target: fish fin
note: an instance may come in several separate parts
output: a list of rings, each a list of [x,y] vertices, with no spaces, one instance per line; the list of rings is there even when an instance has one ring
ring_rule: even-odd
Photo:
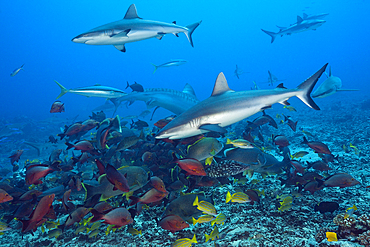
[[[128,33],[132,30],[130,29],[126,29],[128,30],[125,30],[117,34],[111,36],[111,37],[115,36],[113,37],[127,37]]]
[[[186,84],[183,89],[182,92],[185,93],[192,95],[195,97],[196,97],[195,92],[193,88],[190,84],[186,83]]]
[[[155,68],[153,72],[153,75],[155,73],[158,68],[159,67],[154,64],[152,64]]]
[[[143,19],[139,17],[137,13],[137,10],[135,4],[131,4],[126,13],[124,17],[124,19],[137,19],[135,18]]]
[[[199,129],[211,131],[222,133],[226,133],[227,131],[226,129],[222,127],[217,124],[204,124],[200,126]]]
[[[122,52],[126,52],[126,49],[124,44],[120,44],[122,45],[114,45],[114,47],[118,50]]]
[[[229,91],[234,92],[229,87],[226,79],[223,73],[221,71],[218,76],[215,83],[211,97],[212,96],[214,96],[222,94]]]
[[[261,29],[261,30],[270,36],[271,36],[271,43],[273,43],[277,35],[278,34],[270,31],[267,31],[263,29]]]
[[[306,80],[296,88],[300,91],[297,95],[298,98],[302,100],[305,104],[311,108],[316,110],[320,110],[320,109],[312,99],[310,95],[312,91],[318,80],[325,70],[328,64],[325,64],[324,66],[313,75]]]
[[[56,99],[58,99],[68,92],[69,92],[69,90],[65,88],[65,87],[55,80],[54,80],[60,88],[61,90],[61,92]]]
[[[297,23],[301,23],[303,21],[302,16],[301,18],[298,14],[297,17]]]
[[[200,25],[202,21],[199,21],[199,22],[186,26],[186,27],[188,30],[184,32],[188,39],[192,47],[194,47],[192,39],[192,35],[195,29]]]

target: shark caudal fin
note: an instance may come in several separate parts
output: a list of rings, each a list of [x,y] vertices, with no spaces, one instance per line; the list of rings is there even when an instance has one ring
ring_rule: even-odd
[[[277,33],[272,32],[264,30],[265,29],[261,29],[261,30],[270,36],[271,36],[271,42],[272,44],[277,36]]]
[[[189,30],[186,32],[185,33],[185,34],[187,37],[192,47],[194,47],[192,39],[192,35],[195,29],[200,25],[202,21],[200,21],[198,22],[187,26],[185,27]]]
[[[153,72],[153,75],[155,73],[158,68],[159,67],[154,64],[152,64],[155,68]]]
[[[65,88],[65,87],[55,80],[54,80],[61,89],[61,92],[56,99],[58,99],[68,92],[69,92],[69,90]]]
[[[297,97],[301,100],[308,106],[313,109],[318,110],[320,110],[319,106],[314,102],[310,95],[317,82],[320,77],[324,72],[325,71],[328,64],[325,64],[322,68],[313,75],[306,80],[297,87],[298,91]]]

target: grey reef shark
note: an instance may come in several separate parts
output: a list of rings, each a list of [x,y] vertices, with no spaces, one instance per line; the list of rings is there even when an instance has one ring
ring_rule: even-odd
[[[118,21],[112,22],[95,28],[87,32],[81,34],[72,39],[73,42],[91,45],[112,45],[120,51],[123,52],[127,51],[124,44],[152,38],[162,39],[165,34],[173,34],[177,36],[180,33],[184,33],[187,37],[191,45],[193,46],[192,35],[195,29],[200,25],[201,21],[195,23],[184,27],[175,24],[177,22],[169,23],[147,20],[140,18],[137,13],[136,7],[133,3],[128,9],[123,19]]]
[[[270,36],[271,36],[271,43],[273,43],[276,37],[286,35],[290,35],[292,34],[310,30],[315,30],[326,22],[325,20],[311,19],[302,19],[302,17],[298,16],[297,17],[297,23],[294,24],[288,27],[277,27],[281,29],[276,33],[262,29],[261,30]]]
[[[316,90],[312,95],[313,98],[323,98],[331,95],[337,92],[348,91],[359,91],[356,89],[341,89],[342,85],[342,82],[340,78],[332,75],[331,71],[331,67],[330,66],[329,73],[329,77],[326,73],[327,78]]]
[[[213,89],[212,95],[205,100],[198,103],[175,118],[157,133],[156,138],[161,139],[167,138],[172,139],[179,139],[189,137],[212,131],[223,133],[227,133],[225,127],[242,120],[256,113],[264,110],[270,108],[273,104],[278,103],[285,105],[290,105],[287,101],[291,97],[296,96],[304,102],[309,107],[316,110],[321,110],[312,99],[310,95],[318,80],[327,67],[326,63],[321,69],[297,87],[293,89],[287,89],[281,83],[277,88],[270,90],[260,90],[242,91],[236,92],[230,89],[222,71],[218,76]]]
[[[118,98],[110,99],[115,106],[115,110],[113,114],[114,115],[117,109],[122,102],[127,101],[130,106],[133,103],[138,100],[140,101],[144,101],[149,109],[153,107],[161,107],[166,109],[177,115],[183,113],[184,111],[197,104],[199,101],[196,96],[194,91],[190,84],[186,84],[183,91],[179,91],[171,89],[163,88],[145,88],[143,92],[134,91],[131,93]]]

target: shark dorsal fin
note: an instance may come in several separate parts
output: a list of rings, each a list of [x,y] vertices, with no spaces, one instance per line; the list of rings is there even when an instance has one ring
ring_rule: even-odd
[[[196,96],[195,93],[195,92],[191,85],[187,83],[185,84],[187,85],[185,85],[183,90],[181,91],[184,93],[190,94],[191,95]]]
[[[297,17],[297,23],[301,23],[303,20],[298,14]]]
[[[307,19],[308,15],[305,13],[303,13],[303,19]]]
[[[222,94],[229,91],[234,91],[229,88],[229,87],[225,77],[223,73],[221,72],[218,76],[215,83],[213,91],[211,96],[214,96]]]
[[[288,88],[284,87],[283,83],[281,83],[275,88],[287,89]]]
[[[126,13],[124,19],[133,19],[137,18],[141,19],[137,14],[137,12],[135,4],[131,4]]]

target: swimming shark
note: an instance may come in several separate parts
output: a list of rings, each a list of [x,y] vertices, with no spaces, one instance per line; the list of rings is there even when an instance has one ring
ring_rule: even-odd
[[[331,71],[331,67],[330,66],[329,72],[329,76],[326,74],[328,78],[320,85],[312,95],[313,98],[323,98],[331,95],[337,92],[346,91],[359,91],[356,89],[341,89],[342,85],[342,82],[340,78],[332,75]]]
[[[276,82],[284,81],[285,80],[281,80],[279,79],[268,70],[269,78],[268,76],[268,81],[266,81],[270,84],[269,85],[273,86],[273,83]]]
[[[305,20],[301,18],[303,17],[297,16],[297,23],[294,24],[288,27],[279,27],[280,31],[277,33],[272,32],[261,29],[264,32],[270,36],[271,36],[271,42],[272,44],[277,36],[290,35],[294,33],[297,33],[310,30],[315,30],[326,22],[325,20],[321,20],[315,19],[313,20],[309,19]]]
[[[112,45],[121,52],[126,52],[125,44],[127,43],[139,41],[155,37],[160,40],[166,34],[172,33],[178,37],[178,33],[184,33],[187,37],[192,47],[193,46],[192,35],[195,29],[200,25],[201,21],[184,27],[182,26],[176,25],[176,22],[171,23],[167,23],[156,21],[146,20],[139,17],[137,13],[136,7],[133,3],[128,9],[124,18],[121,20],[109,23],[95,28],[87,32],[81,34],[72,39],[73,42],[91,45]]]
[[[227,133],[225,127],[242,120],[256,113],[269,108],[276,103],[280,103],[284,105],[290,105],[287,101],[291,97],[296,96],[312,109],[321,110],[312,99],[310,94],[315,85],[327,66],[327,64],[296,88],[292,89],[287,89],[281,84],[276,88],[272,90],[260,90],[242,91],[236,92],[230,89],[222,71],[218,76],[213,89],[212,95],[205,100],[200,102],[184,112],[169,123],[157,133],[156,138],[159,139],[167,138],[172,139],[179,139],[189,137],[212,131],[223,133]]]
[[[59,82],[55,81],[60,88],[61,92],[56,99],[60,98],[61,97],[68,92],[71,93],[77,94],[88,97],[101,97],[109,99],[113,98],[117,98],[128,94],[123,91],[115,88],[104,86],[97,85],[95,86],[82,87],[73,89],[67,89],[62,85]]]
[[[187,83],[184,88],[183,91],[179,91],[171,89],[163,88],[145,88],[143,92],[139,92],[135,91],[127,95],[117,98],[110,100],[114,103],[115,107],[114,115],[116,111],[120,104],[124,101],[128,101],[130,105],[137,100],[144,101],[148,108],[156,107],[161,107],[166,109],[177,115],[182,113],[199,102],[191,85]]]

